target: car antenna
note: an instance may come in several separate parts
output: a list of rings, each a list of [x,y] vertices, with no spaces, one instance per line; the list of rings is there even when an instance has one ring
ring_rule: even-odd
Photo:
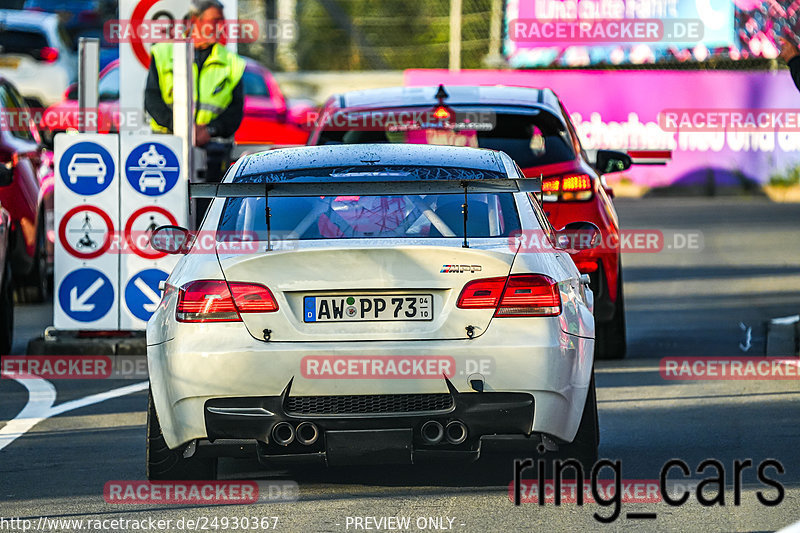
[[[462,181],[461,184],[464,189],[464,203],[462,204],[463,224],[464,240],[462,246],[464,248],[469,248],[468,238],[467,233],[468,211],[467,196],[467,190],[468,184],[466,181]]]
[[[272,251],[271,240],[271,209],[269,206],[269,193],[270,187],[269,183],[266,183],[265,190],[265,215],[267,230],[267,234],[268,242],[265,251]]]

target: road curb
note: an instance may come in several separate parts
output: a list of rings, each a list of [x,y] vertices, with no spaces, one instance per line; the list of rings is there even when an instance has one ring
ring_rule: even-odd
[[[28,343],[26,354],[30,356],[42,355],[46,356],[53,355],[146,355],[146,341],[143,334],[121,338],[117,337],[77,337],[74,332],[55,332],[49,331],[43,336],[31,339]]]

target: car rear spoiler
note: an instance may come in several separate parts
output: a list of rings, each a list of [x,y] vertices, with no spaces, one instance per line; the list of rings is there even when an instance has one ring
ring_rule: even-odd
[[[270,196],[278,197],[327,196],[351,195],[368,196],[415,194],[493,193],[502,192],[541,192],[541,180],[533,177],[523,179],[425,180],[391,181],[342,181],[330,182],[291,181],[258,183],[190,183],[189,188],[190,198],[229,198]]]

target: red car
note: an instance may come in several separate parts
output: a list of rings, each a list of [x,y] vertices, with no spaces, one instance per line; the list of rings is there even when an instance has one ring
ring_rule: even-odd
[[[40,134],[22,97],[11,83],[0,77],[0,112],[7,118],[0,129],[0,162],[10,174],[10,179],[0,185],[0,204],[10,215],[9,255],[12,272],[21,300],[42,301],[49,294],[53,260],[53,186],[54,180],[52,152],[43,148]]]
[[[601,359],[624,358],[626,350],[625,317],[619,242],[619,225],[610,190],[601,177],[603,172],[624,170],[630,166],[631,160],[626,153],[599,150],[595,166],[588,162],[568,113],[552,90],[516,87],[441,87],[391,88],[349,92],[331,97],[321,111],[320,119],[311,133],[308,145],[401,142],[461,145],[503,150],[512,157],[527,177],[543,179],[541,202],[552,226],[559,229],[574,221],[590,221],[600,229],[604,246],[574,254],[573,259],[580,271],[589,275],[595,299],[596,339],[596,356]],[[398,122],[413,117],[447,118],[452,116],[458,122],[487,120],[488,127],[457,130],[422,124],[422,128],[397,128]]]
[[[243,79],[245,96],[244,117],[241,125],[235,135],[236,145],[245,145],[304,144],[308,137],[308,130],[302,127],[305,123],[305,115],[309,111],[308,106],[289,107],[276,81],[271,72],[254,61],[248,60]],[[110,63],[101,71],[98,87],[99,103],[98,132],[103,133],[119,131],[119,60]],[[47,108],[43,114],[40,125],[53,135],[60,132],[78,129],[78,115],[77,86],[71,86],[66,92],[62,101]]]

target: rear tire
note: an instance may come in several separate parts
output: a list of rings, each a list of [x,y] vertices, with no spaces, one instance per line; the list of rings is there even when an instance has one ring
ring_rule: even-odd
[[[614,306],[614,311],[610,320],[605,322],[596,322],[595,354],[596,359],[603,360],[624,359],[626,355],[627,346],[626,337],[626,329],[624,297],[621,266],[618,271],[617,280],[617,297]]]
[[[167,445],[162,433],[152,398],[152,391],[148,392],[147,431],[146,458],[146,476],[148,480],[216,480],[217,458],[183,458],[183,448],[170,449]]]

